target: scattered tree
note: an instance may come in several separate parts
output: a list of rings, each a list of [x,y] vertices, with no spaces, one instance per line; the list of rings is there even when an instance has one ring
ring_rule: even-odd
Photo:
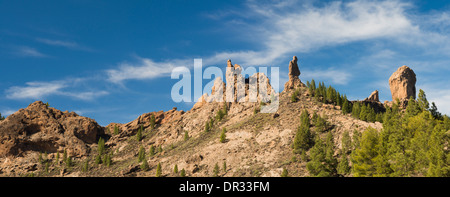
[[[226,128],[223,128],[220,136],[220,141],[221,143],[225,143],[226,141]]]
[[[162,164],[158,163],[156,171],[156,177],[161,177],[162,174],[161,169],[161,165]]]

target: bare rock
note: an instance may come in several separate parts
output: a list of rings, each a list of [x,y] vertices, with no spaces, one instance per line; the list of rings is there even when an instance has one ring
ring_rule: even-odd
[[[379,100],[379,94],[378,90],[375,90],[375,91],[371,93],[369,97],[364,100],[365,101],[381,102]]]
[[[27,151],[35,151],[52,153],[55,152],[62,152],[65,148],[70,156],[78,157],[87,155],[89,151],[87,144],[91,144],[97,142],[98,137],[104,134],[104,128],[98,125],[96,121],[89,118],[79,116],[75,113],[63,112],[54,108],[49,107],[40,100],[31,104],[26,109],[21,109],[17,112],[7,117],[4,121],[0,122],[0,157],[9,155],[18,156]]]
[[[406,66],[401,66],[397,71],[393,73],[389,79],[389,83],[392,96],[392,100],[395,101],[398,99],[400,101],[408,100],[411,96],[415,99],[416,91],[416,86],[415,88],[416,80],[416,76],[413,70],[410,68]]]
[[[299,87],[303,87],[305,86],[301,81],[299,78],[299,76],[301,73],[298,66],[297,60],[298,60],[296,56],[293,56],[293,60],[290,61],[289,66],[289,78],[288,82],[285,83],[284,87],[284,91],[289,91],[287,90],[295,89]]]

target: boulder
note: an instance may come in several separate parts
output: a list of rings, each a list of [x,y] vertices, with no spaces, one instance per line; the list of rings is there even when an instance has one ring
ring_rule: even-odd
[[[410,68],[406,66],[401,66],[403,67],[398,68],[396,72],[393,73],[389,79],[389,83],[392,96],[392,100],[395,101],[398,99],[401,102],[407,100],[412,96],[415,100],[416,90],[416,86],[415,88],[416,80],[416,76],[413,70]]]
[[[98,125],[96,121],[89,118],[79,116],[73,112],[63,112],[54,108],[49,107],[41,101],[37,101],[7,117],[4,121],[0,122],[0,157],[5,156],[18,156],[27,151],[45,152],[50,153],[67,151],[70,156],[77,157],[81,157],[87,155],[89,151],[88,144],[96,143],[99,137],[104,134],[104,128]]]

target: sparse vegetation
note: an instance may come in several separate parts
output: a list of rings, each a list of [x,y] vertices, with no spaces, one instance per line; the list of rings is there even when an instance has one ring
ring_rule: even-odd
[[[216,163],[213,170],[213,175],[214,177],[218,177],[219,175],[220,169],[218,163]]]

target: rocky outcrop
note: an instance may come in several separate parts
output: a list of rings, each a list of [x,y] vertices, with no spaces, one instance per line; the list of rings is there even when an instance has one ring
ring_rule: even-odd
[[[115,127],[118,127],[119,131],[120,131],[118,135],[113,135],[111,139],[110,139],[108,143],[114,143],[114,138],[123,138],[131,136],[136,134],[141,127],[145,130],[151,127],[151,121],[153,115],[155,118],[155,127],[163,124],[169,121],[180,119],[185,112],[183,110],[179,111],[174,107],[173,109],[166,112],[162,111],[146,113],[141,115],[136,119],[128,123],[124,124],[115,123],[111,123],[106,127],[108,133],[113,134]]]
[[[21,109],[17,112],[7,117],[4,121],[0,122],[0,157],[5,156],[19,156],[28,151],[46,152],[50,153],[67,151],[70,156],[79,157],[87,155],[89,152],[88,144],[96,143],[99,137],[104,134],[104,129],[98,125],[96,121],[85,117],[79,116],[73,112],[63,112],[54,108],[49,107],[40,100],[31,104],[26,109]]]
[[[301,81],[299,78],[299,76],[301,73],[298,66],[297,61],[298,60],[296,56],[293,56],[293,60],[290,61],[289,66],[289,78],[288,82],[285,83],[284,87],[284,91],[289,91],[287,90],[295,89],[299,87],[303,87],[305,86]]]
[[[392,96],[392,101],[396,101],[397,99],[401,102],[405,101],[412,97],[415,99],[416,91],[416,86],[415,88],[416,80],[416,76],[413,70],[407,66],[403,66],[398,68],[396,72],[393,73],[389,79],[389,83]]]
[[[379,99],[379,94],[378,90],[375,90],[375,91],[371,93],[369,97],[364,100],[365,101],[380,102]]]

